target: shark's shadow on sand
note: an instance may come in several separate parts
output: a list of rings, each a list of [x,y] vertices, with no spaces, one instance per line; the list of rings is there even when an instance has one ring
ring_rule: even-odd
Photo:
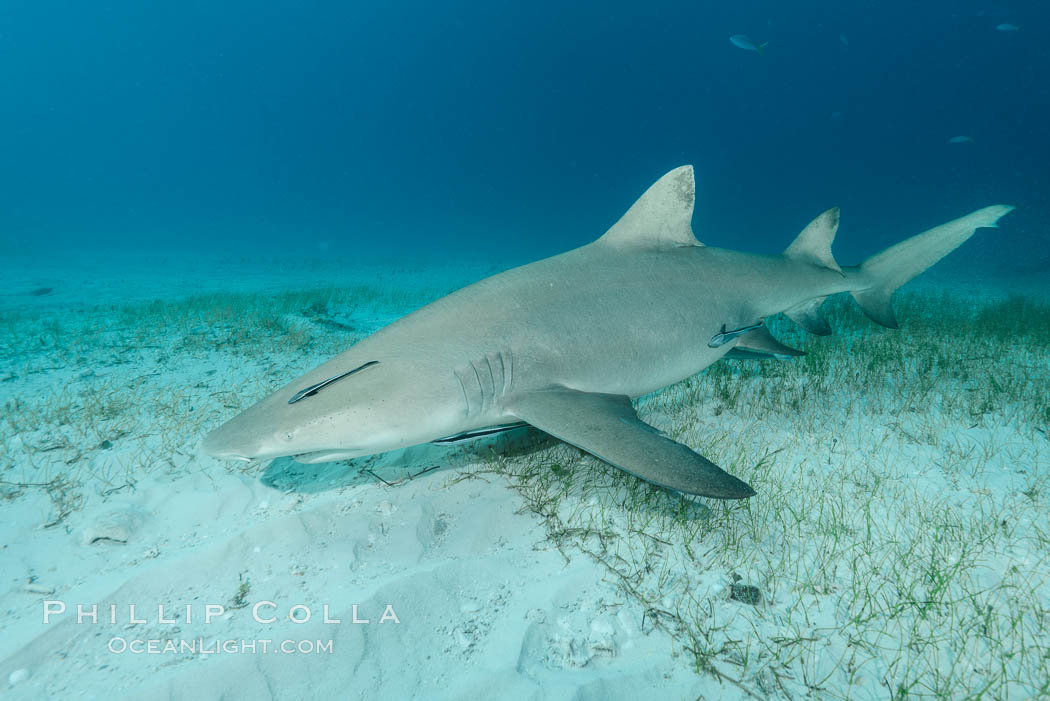
[[[284,492],[301,493],[318,493],[349,486],[380,483],[394,484],[425,474],[442,471],[461,465],[485,460],[489,455],[525,456],[556,444],[556,439],[530,426],[522,427],[452,445],[424,444],[364,457],[334,462],[307,464],[300,463],[289,457],[274,459],[263,471],[259,480],[268,487]]]
[[[364,485],[396,486],[415,479],[441,479],[439,473],[474,463],[484,462],[494,456],[524,458],[558,444],[558,439],[528,425],[501,432],[448,445],[428,443],[370,456],[334,462],[303,464],[289,457],[278,458],[271,461],[260,476],[260,481],[268,487],[286,493],[314,494],[345,487]],[[688,515],[689,519],[706,517],[711,514],[710,508],[693,497],[668,489],[656,487],[662,494],[656,498],[636,501],[630,508],[652,513]]]

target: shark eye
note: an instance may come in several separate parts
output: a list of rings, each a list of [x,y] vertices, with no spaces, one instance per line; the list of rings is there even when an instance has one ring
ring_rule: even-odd
[[[322,389],[333,383],[379,363],[379,361],[371,361],[351,370],[327,379],[319,383],[312,385],[297,392],[288,400],[289,405],[295,403],[305,398],[315,395]]]
[[[290,431],[283,433],[281,437],[284,441],[289,443],[293,441],[295,436],[294,432]]]

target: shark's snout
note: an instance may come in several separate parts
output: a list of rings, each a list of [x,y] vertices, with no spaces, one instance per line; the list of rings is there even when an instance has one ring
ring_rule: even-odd
[[[197,448],[199,453],[221,459],[232,459],[246,461],[267,457],[274,457],[274,445],[266,445],[274,442],[266,440],[267,436],[259,430],[257,422],[243,414],[223,424],[206,435]]]
[[[237,446],[229,444],[222,434],[222,426],[210,433],[201,440],[197,449],[198,454],[223,459],[233,459],[249,461],[255,458],[254,451],[244,446]]]

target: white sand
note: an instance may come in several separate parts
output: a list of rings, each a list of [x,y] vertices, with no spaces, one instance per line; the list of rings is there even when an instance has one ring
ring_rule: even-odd
[[[369,484],[309,495],[275,493],[252,478],[197,476],[143,480],[131,496],[114,497],[69,519],[70,532],[39,529],[48,505],[27,498],[5,513],[7,590],[2,650],[4,676],[25,668],[31,676],[10,690],[10,698],[271,698],[528,698],[542,689],[549,698],[572,698],[583,690],[601,697],[637,697],[653,686],[668,684],[678,696],[699,694],[707,684],[674,658],[666,635],[641,630],[642,612],[604,579],[595,565],[581,557],[570,563],[545,543],[534,518],[515,514],[521,503],[501,482],[470,481],[449,487],[440,472],[393,489]],[[114,654],[106,649],[113,636],[134,639],[332,641],[332,654]],[[272,601],[260,617],[283,616],[297,603],[311,607],[310,623],[264,625],[252,620],[251,607],[233,610],[206,626],[202,621],[204,603],[231,605],[241,574],[251,582],[247,602]],[[99,603],[104,620],[111,602],[120,605],[120,622],[77,625],[73,616],[56,617],[57,623],[41,624],[42,600]],[[129,532],[127,542],[85,544],[85,536],[103,512],[133,513],[140,525]],[[183,620],[187,603],[198,622],[157,624],[158,603]],[[35,587],[56,590],[52,597],[24,590],[14,573],[36,573]],[[136,602],[148,624],[128,625],[127,604]],[[401,623],[377,622],[389,603]],[[320,623],[325,605],[340,624]],[[353,624],[353,605],[369,624]]]

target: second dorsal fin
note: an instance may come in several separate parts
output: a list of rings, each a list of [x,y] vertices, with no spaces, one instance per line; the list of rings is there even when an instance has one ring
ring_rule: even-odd
[[[831,246],[837,231],[839,220],[839,210],[837,206],[824,212],[811,222],[796,238],[783,254],[788,258],[802,261],[834,270],[840,274],[844,274],[831,252]]]
[[[687,165],[675,169],[666,174],[650,187],[618,221],[598,241],[618,246],[662,249],[701,245],[693,235],[690,224],[693,211],[695,192],[693,168]]]

